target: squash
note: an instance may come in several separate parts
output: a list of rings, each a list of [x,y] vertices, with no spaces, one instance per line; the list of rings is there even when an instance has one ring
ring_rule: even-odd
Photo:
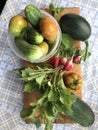
[[[78,97],[77,99],[72,105],[72,109],[73,113],[71,116],[69,113],[69,116],[67,112],[67,116],[69,117],[78,123],[82,126],[86,127],[90,126],[94,123],[95,117],[94,113],[87,103],[86,103],[80,99]]]
[[[82,17],[82,16],[72,13],[68,13],[68,14],[63,15],[60,20],[60,26],[63,33],[68,33],[73,39],[78,40],[84,41],[88,39],[91,34],[91,29],[90,25],[87,20]]]
[[[25,15],[27,19],[31,24],[31,25],[36,26],[37,26],[39,21],[42,16],[42,14],[40,10],[35,6],[31,4],[30,4],[26,6],[24,11],[25,13]]]
[[[84,61],[85,61],[88,56],[88,45],[89,47],[88,38],[90,37],[91,33],[91,27],[87,20],[83,17],[77,14],[71,13],[67,13],[69,14],[66,14],[61,17],[59,22],[62,32],[65,33],[69,34],[74,40],[84,41],[86,46],[85,56]]]

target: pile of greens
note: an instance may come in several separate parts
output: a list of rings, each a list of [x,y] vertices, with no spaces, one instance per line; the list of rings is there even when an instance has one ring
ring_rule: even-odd
[[[63,72],[60,72],[60,67],[53,69],[50,67],[39,67],[39,65],[37,65],[37,69],[30,68],[26,68],[19,70],[18,71],[20,75],[20,79],[24,81],[25,82],[24,91],[25,92],[31,92],[36,90],[34,89],[38,89],[40,92],[42,96],[39,98],[37,102],[30,102],[29,107],[23,109],[20,114],[23,119],[24,120],[29,119],[38,127],[40,127],[41,124],[40,119],[44,121],[42,122],[45,123],[45,130],[52,130],[53,125],[52,123],[56,120],[54,119],[59,119],[63,120],[59,114],[60,113],[67,115],[68,112],[70,116],[71,114],[72,116],[73,112],[71,108],[72,104],[77,100],[76,96],[71,93],[70,90],[65,87],[63,80]],[[34,115],[36,111],[40,111],[39,112],[38,116],[35,117]]]

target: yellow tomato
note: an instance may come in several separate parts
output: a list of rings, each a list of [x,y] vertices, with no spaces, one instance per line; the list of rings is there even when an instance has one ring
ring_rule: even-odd
[[[65,73],[64,76],[63,80],[64,79],[65,86],[70,88],[76,90],[82,87],[82,76],[81,78],[80,74],[73,72],[70,73],[66,75]]]
[[[15,15],[17,16],[13,16],[10,21],[9,24],[9,31],[15,36],[20,36],[20,34],[23,28],[27,27],[27,21],[26,20],[23,16],[19,15]]]

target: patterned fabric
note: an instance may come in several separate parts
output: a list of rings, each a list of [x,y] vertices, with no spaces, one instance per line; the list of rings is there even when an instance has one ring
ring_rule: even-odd
[[[14,71],[13,70],[22,66],[22,61],[14,54],[9,46],[9,43],[7,38],[8,32],[8,25],[10,18],[20,12],[27,4],[31,3],[35,5],[40,8],[44,8],[48,6],[51,1],[47,0],[7,0],[7,2],[0,17],[0,130],[37,130],[37,129],[34,124],[27,125],[21,120],[20,115],[19,115],[22,108],[23,103],[22,100],[23,96],[22,89],[22,83],[18,78]],[[92,54],[90,58],[84,63],[85,62],[82,62],[82,66],[83,84],[83,99],[86,103],[90,105],[95,114],[95,120],[94,124],[90,127],[89,128],[85,128],[76,123],[74,124],[54,124],[53,129],[54,130],[98,130],[98,1],[96,0],[60,0],[59,6],[68,7],[79,7],[81,12],[81,15],[85,17],[90,23],[92,28],[92,33],[90,39],[89,37],[90,48],[89,48]],[[41,124],[43,125],[39,128],[39,130],[43,130],[45,125]],[[53,3],[56,4],[58,0],[54,0]]]

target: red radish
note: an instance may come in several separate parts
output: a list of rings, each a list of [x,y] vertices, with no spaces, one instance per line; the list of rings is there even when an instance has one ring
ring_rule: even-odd
[[[68,60],[64,66],[63,70],[70,71],[73,67],[73,63],[71,59],[69,62]]]
[[[75,56],[73,59],[73,63],[75,63],[80,62],[81,58],[81,56]]]
[[[54,67],[52,68],[56,68],[58,66],[59,62],[59,58],[60,57],[56,56],[50,61],[50,64]]]
[[[60,59],[60,64],[63,65],[67,62],[67,60],[64,56],[64,58]]]

